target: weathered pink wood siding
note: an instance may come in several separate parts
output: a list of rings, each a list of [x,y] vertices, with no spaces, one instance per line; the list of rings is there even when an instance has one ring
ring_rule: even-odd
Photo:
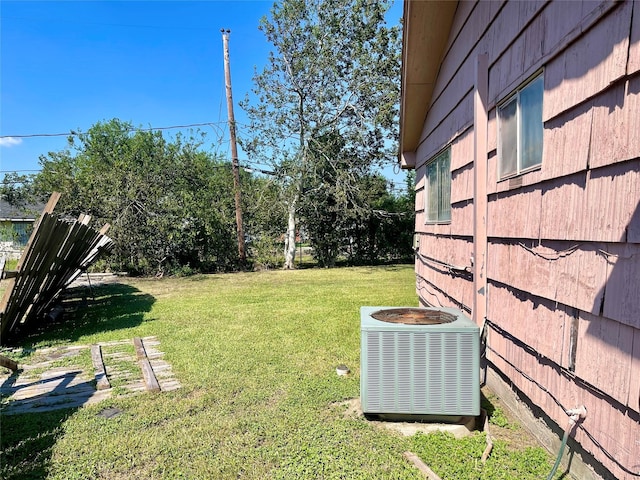
[[[565,1],[548,2],[489,1],[459,2],[416,155],[416,231],[422,236],[416,265],[417,290],[423,304],[454,306],[468,310],[474,301],[471,277],[452,271],[451,267],[470,267],[473,247],[473,114],[474,64],[478,54],[489,53],[489,111],[487,160],[488,222],[487,282],[488,359],[521,392],[564,429],[567,419],[563,409],[585,404],[590,414],[574,438],[618,479],[638,478],[628,472],[640,470],[640,74],[640,1]],[[519,85],[538,72],[544,73],[543,158],[541,168],[507,180],[498,180],[496,104],[509,97]],[[425,163],[448,144],[451,148],[451,222],[439,224],[424,223]]]
[[[605,16],[581,37],[580,41],[572,43],[559,57],[550,62],[545,70],[545,98],[543,116],[544,121],[555,117],[562,112],[570,109],[607,88],[612,83],[625,75],[628,54],[631,16],[633,2],[623,2],[609,14]]]

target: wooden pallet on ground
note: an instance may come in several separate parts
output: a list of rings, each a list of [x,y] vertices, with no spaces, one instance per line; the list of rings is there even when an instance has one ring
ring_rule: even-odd
[[[160,344],[156,337],[145,337],[132,340],[109,342],[93,345],[51,348],[36,350],[28,357],[33,361],[20,365],[18,371],[10,374],[0,375],[0,396],[1,400],[0,411],[6,415],[39,412],[65,408],[75,408],[96,403],[108,398],[145,392],[166,392],[180,388],[180,384],[174,377],[170,365],[162,358],[163,354],[159,349]],[[82,354],[90,356],[90,365],[82,362]]]

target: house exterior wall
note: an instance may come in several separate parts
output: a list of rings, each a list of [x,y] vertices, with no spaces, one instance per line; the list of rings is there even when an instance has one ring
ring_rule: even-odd
[[[564,409],[584,404],[589,412],[586,420],[575,432],[574,439],[616,478],[630,480],[640,475],[640,1],[551,1],[459,2],[416,153],[416,231],[420,238],[416,257],[417,291],[422,305],[458,307],[470,313],[473,303],[473,253],[474,146],[473,103],[476,58],[488,53],[488,147],[485,160],[488,168],[487,188],[487,361],[562,429],[568,424]],[[506,180],[498,180],[496,105],[538,71],[544,74],[543,119],[543,160],[540,168]],[[424,203],[426,164],[447,145],[451,150],[451,222],[426,223]]]

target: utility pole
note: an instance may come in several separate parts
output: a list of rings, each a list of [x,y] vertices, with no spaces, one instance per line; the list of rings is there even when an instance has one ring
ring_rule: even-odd
[[[241,199],[241,195],[238,160],[235,124],[232,95],[230,67],[228,42],[229,38],[230,30],[221,29],[223,41],[225,80],[229,127],[232,158],[232,166],[234,182],[236,219],[237,230],[238,252],[241,265],[243,269],[246,264],[246,257],[242,218]]]

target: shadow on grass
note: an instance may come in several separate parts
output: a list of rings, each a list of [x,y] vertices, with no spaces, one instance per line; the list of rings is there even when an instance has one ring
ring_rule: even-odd
[[[134,287],[124,284],[107,284],[90,289],[82,287],[67,290],[61,301],[65,313],[57,319],[44,319],[29,326],[29,330],[22,331],[10,339],[12,345],[30,348],[34,344],[44,342],[74,342],[82,336],[135,327],[143,321],[144,314],[150,310],[155,300],[153,296],[142,293]],[[53,449],[58,439],[64,432],[64,423],[80,408],[72,404],[69,408],[33,413],[18,413],[9,415],[2,413],[0,442],[3,459],[0,463],[0,479],[41,479],[47,476]],[[64,378],[54,393],[65,393],[72,378]],[[10,390],[19,372],[5,380],[2,390]],[[82,393],[74,390],[84,388],[84,385],[70,387],[76,394],[77,400],[83,401]],[[85,388],[88,393],[93,388]]]
[[[63,428],[64,422],[78,409],[67,409],[44,412],[15,415],[2,415],[2,434],[0,438],[0,444],[3,458],[0,467],[0,478],[7,480],[43,479],[47,477],[52,451],[58,439],[64,432]]]
[[[149,312],[156,299],[152,296],[141,292],[131,285],[117,283],[97,286],[92,288],[81,287],[69,289],[64,293],[61,303],[65,312],[58,318],[46,318],[29,325],[27,329],[17,332],[9,341],[13,346],[33,344],[40,342],[57,341],[73,342],[84,336],[134,327],[142,323],[145,313]]]
[[[482,408],[486,411],[489,418],[493,416],[495,411],[495,407],[493,403],[487,398],[483,392],[481,392],[481,408]]]

